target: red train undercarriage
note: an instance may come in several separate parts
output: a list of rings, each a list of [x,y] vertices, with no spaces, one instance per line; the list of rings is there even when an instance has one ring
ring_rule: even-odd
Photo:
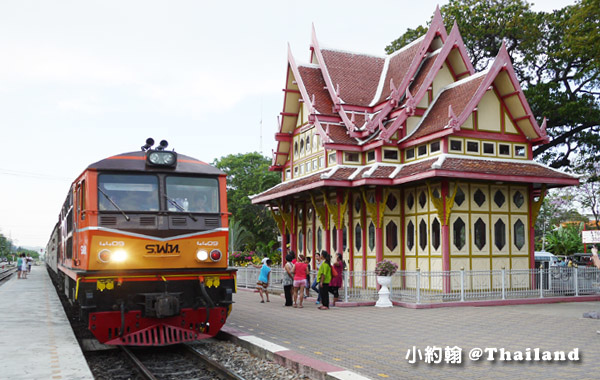
[[[215,307],[208,309],[181,309],[180,315],[164,318],[144,318],[141,311],[132,311],[121,313],[120,311],[100,312],[90,313],[88,329],[93,333],[100,343],[109,345],[154,346],[167,345],[187,342],[214,337],[225,323],[228,313],[227,307]]]

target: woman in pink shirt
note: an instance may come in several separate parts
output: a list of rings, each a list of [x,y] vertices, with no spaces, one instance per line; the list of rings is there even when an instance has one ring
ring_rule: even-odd
[[[304,290],[306,283],[306,276],[308,268],[308,264],[306,263],[305,258],[302,254],[299,254],[295,266],[294,278],[293,287],[294,285],[293,292],[294,307],[303,308]],[[300,298],[298,305],[297,302],[298,294]]]

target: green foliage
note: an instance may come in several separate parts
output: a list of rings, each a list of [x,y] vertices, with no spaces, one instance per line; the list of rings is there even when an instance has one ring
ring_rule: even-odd
[[[269,171],[270,160],[258,153],[252,153],[229,155],[213,161],[213,165],[227,173],[227,188],[228,208],[232,215],[233,219],[239,223],[239,227],[243,227],[251,236],[243,245],[248,249],[252,249],[260,242],[268,242],[277,238],[277,227],[267,208],[261,205],[252,205],[249,196],[260,193],[279,183],[281,177],[279,173]]]
[[[571,255],[578,252],[583,252],[583,246],[581,236],[581,232],[583,228],[583,223],[570,223],[564,226],[557,228],[546,235],[546,250],[556,255]]]
[[[252,236],[238,221],[231,217],[229,225],[229,238],[230,252],[241,251],[245,246],[252,238]]]
[[[534,114],[541,125],[542,117],[547,117],[547,132],[551,141],[534,149],[534,156],[555,168],[570,166],[573,157],[582,156],[585,169],[589,168],[600,159],[600,153],[597,148],[600,144],[600,46],[600,0],[583,0],[552,13],[534,12],[525,0],[451,0],[441,11],[448,30],[457,21],[467,50],[477,71],[485,69],[497,54],[503,41],[513,62],[515,71]],[[410,29],[385,48],[389,54],[426,33],[426,29],[420,26],[415,29]]]

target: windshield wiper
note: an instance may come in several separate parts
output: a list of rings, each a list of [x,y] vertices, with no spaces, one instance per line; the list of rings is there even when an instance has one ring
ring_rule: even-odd
[[[98,186],[98,189],[100,193],[104,195],[109,202],[119,211],[120,211],[127,221],[130,221],[130,218],[107,194]]]
[[[198,219],[194,217],[192,213],[186,210],[175,200],[166,195],[164,195],[165,198],[180,211],[185,212],[187,211],[188,216],[194,221],[196,222],[197,220]]]

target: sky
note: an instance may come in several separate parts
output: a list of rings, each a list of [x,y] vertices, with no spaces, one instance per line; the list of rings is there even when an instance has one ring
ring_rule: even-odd
[[[274,134],[277,129],[277,117],[282,108],[289,43],[297,63],[308,62],[311,31],[313,23],[320,45],[384,56],[384,47],[405,32],[429,21],[437,5],[443,6],[447,1],[371,0],[367,1],[285,0],[226,1],[130,1],[2,0],[0,4],[0,158],[0,232],[18,246],[45,247],[72,181],[90,164],[115,154],[138,151],[148,137],[169,142],[169,149],[210,163],[226,155],[258,151],[269,157],[275,147]],[[535,11],[549,11],[573,4],[574,0],[538,0]]]

